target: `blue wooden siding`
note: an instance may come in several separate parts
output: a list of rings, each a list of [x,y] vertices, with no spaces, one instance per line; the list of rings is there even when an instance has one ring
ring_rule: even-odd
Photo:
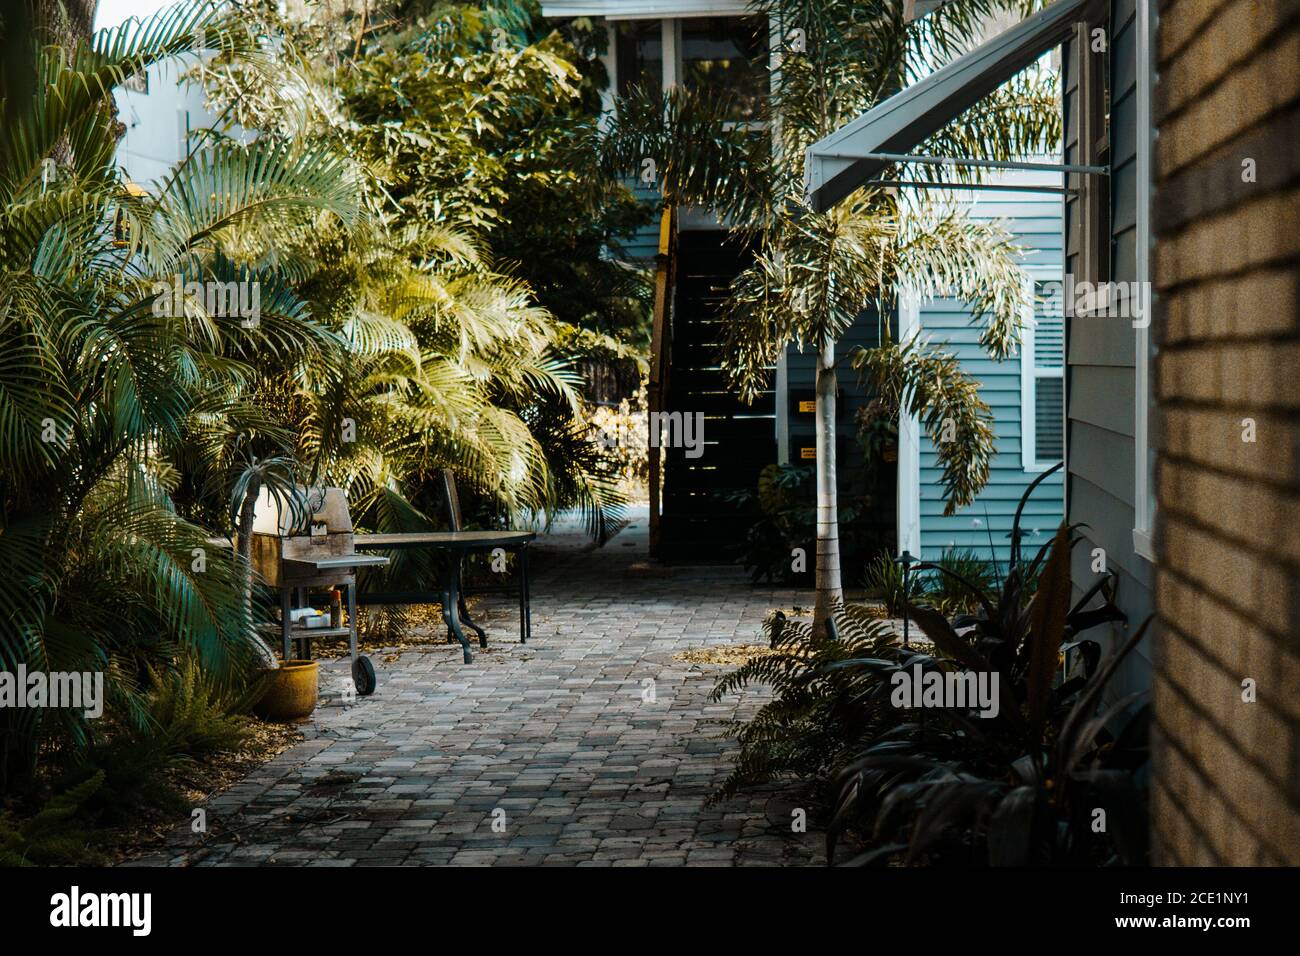
[[[993,410],[997,452],[991,463],[989,484],[971,505],[945,517],[942,475],[934,445],[922,434],[920,442],[920,555],[929,561],[938,558],[949,547],[966,548],[1006,565],[1010,549],[1009,535],[1018,501],[1038,471],[1026,471],[1022,457],[1022,427],[1021,360],[1018,354],[997,363],[979,344],[980,329],[961,302],[951,299],[938,299],[920,304],[919,319],[923,333],[935,342],[946,342],[959,357],[966,371],[979,379],[982,398]],[[1034,279],[1059,281],[1063,271],[1063,212],[1060,194],[989,192],[981,193],[973,200],[972,215],[979,219],[998,221],[1014,235],[1023,252],[1022,261]],[[1063,481],[1058,471],[1036,489],[1021,519],[1027,545],[1033,546],[1050,539],[1064,514]],[[1038,174],[1017,174],[1005,181],[1049,182]]]
[[[629,237],[613,241],[610,245],[610,255],[615,258],[640,263],[651,262],[657,254],[660,224],[659,216],[653,216],[649,222],[638,229]],[[642,185],[639,181],[629,178],[625,182],[638,200],[657,209],[661,206],[661,198],[658,189]]]

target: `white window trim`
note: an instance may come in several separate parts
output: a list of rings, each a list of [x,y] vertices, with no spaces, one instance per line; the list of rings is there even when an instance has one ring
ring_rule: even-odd
[[[1136,145],[1136,252],[1135,275],[1139,289],[1148,289],[1151,277],[1151,248],[1152,152],[1154,137],[1151,106],[1152,96],[1154,19],[1151,0],[1136,0],[1136,125],[1139,133]],[[1146,302],[1145,326],[1135,328],[1135,420],[1134,424],[1135,480],[1133,546],[1136,553],[1148,561],[1154,561],[1153,534],[1156,503],[1150,457],[1149,419],[1151,411],[1151,349],[1150,328],[1152,299],[1151,295]]]
[[[1036,454],[1036,382],[1038,378],[1060,378],[1062,382],[1062,394],[1064,399],[1065,362],[1063,353],[1061,367],[1051,369],[1040,369],[1037,365],[1034,352],[1035,344],[1036,320],[1034,306],[1036,300],[1035,287],[1037,282],[1060,282],[1060,277],[1041,273],[1031,273],[1026,278],[1028,302],[1022,313],[1020,354],[1021,428],[1022,468],[1027,473],[1040,473],[1058,464],[1061,459],[1039,460]]]
[[[662,90],[667,91],[677,86],[680,81],[681,72],[680,61],[680,22],[676,19],[666,18],[661,20],[661,38]]]

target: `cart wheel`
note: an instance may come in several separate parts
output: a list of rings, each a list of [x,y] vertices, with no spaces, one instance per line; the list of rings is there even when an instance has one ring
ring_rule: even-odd
[[[375,691],[377,680],[375,668],[369,658],[365,656],[358,656],[352,664],[352,676],[357,696],[369,696]]]

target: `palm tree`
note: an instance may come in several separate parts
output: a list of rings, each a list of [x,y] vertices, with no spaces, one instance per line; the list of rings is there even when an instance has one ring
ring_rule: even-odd
[[[58,46],[29,46],[24,57],[39,78],[21,98],[7,81],[4,94],[5,135],[0,144],[0,594],[8,611],[0,628],[0,667],[105,672],[109,699],[139,718],[138,675],[186,649],[214,674],[236,675],[255,658],[256,640],[239,563],[216,559],[208,530],[180,516],[173,496],[183,479],[177,463],[209,454],[215,446],[190,441],[197,433],[257,429],[260,420],[244,394],[260,363],[327,347],[332,336],[310,320],[274,260],[244,258],[231,240],[242,228],[288,232],[324,216],[347,224],[358,219],[350,166],[331,153],[270,144],[209,149],[189,156],[155,191],[128,188],[114,162],[117,134],[110,103],[113,87],[157,61],[202,49],[234,51],[253,48],[248,34],[210,3],[185,2],[153,17]],[[80,718],[7,711],[5,772],[30,773],[40,737],[60,730],[64,742],[85,743],[90,731]],[[252,326],[213,310],[206,296],[160,294],[160,288],[231,281],[260,286],[260,320]]]
[[[803,201],[804,149],[904,86],[968,49],[990,14],[1031,5],[1014,0],[952,0],[924,18],[907,22],[897,0],[754,0],[751,6],[782,44],[773,51],[772,93],[760,132],[728,123],[730,104],[707,100],[679,88],[654,97],[637,91],[622,99],[602,146],[604,160],[617,168],[634,169],[648,156],[656,162],[665,203],[711,206],[732,231],[748,238],[756,249],[752,264],[733,281],[727,301],[723,360],[741,394],[751,399],[790,343],[816,352],[817,530],[815,627],[822,629],[831,608],[842,600],[837,523],[835,412],[838,340],[864,309],[875,307],[884,326],[880,345],[853,356],[853,363],[874,386],[891,411],[918,413],[939,450],[949,513],[970,502],[987,481],[992,445],[989,411],[975,385],[946,350],[921,340],[896,341],[888,320],[901,292],[961,297],[985,328],[981,341],[996,359],[1016,348],[1024,285],[1014,246],[1003,229],[973,221],[920,195],[867,186],[827,213],[814,213]],[[1053,79],[1029,72],[1000,89],[917,150],[945,156],[1010,159],[1045,148],[1059,138],[1058,102]],[[895,168],[898,178],[938,178],[940,167]],[[981,170],[960,166],[956,175],[975,183]]]
[[[345,26],[326,19],[322,29],[308,29],[264,7],[250,21],[264,40],[257,56],[216,56],[206,62],[201,76],[226,121],[259,130],[264,140],[311,144],[357,162],[357,198],[368,214],[364,223],[349,229],[325,227],[268,242],[253,237],[251,246],[292,261],[312,263],[296,287],[338,344],[338,362],[309,362],[272,371],[291,386],[273,397],[281,425],[296,435],[294,452],[311,478],[346,488],[355,520],[383,531],[429,528],[439,504],[430,479],[448,467],[502,510],[520,518],[574,507],[585,513],[594,535],[620,515],[621,500],[582,418],[578,375],[572,370],[562,326],[536,303],[531,289],[490,259],[484,234],[496,213],[490,208],[459,216],[447,224],[436,221],[427,196],[402,197],[410,173],[393,160],[398,135],[403,161],[439,168],[459,161],[454,149],[362,116],[344,93],[359,101],[405,95],[372,78],[367,56],[386,61],[401,53],[426,57],[421,98],[461,94],[468,62],[481,80],[475,91],[488,102],[504,101],[546,81],[568,92],[571,68],[542,46],[514,55],[473,46],[475,15],[463,38],[449,28],[435,34],[446,50],[404,32],[375,34],[378,51],[361,56]]]

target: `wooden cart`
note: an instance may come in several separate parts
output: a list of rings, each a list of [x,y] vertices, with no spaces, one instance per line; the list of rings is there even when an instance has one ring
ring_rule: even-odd
[[[353,680],[358,695],[369,695],[376,687],[376,674],[370,659],[358,653],[356,621],[356,576],[358,568],[388,565],[388,557],[357,553],[345,492],[337,488],[300,488],[295,495],[287,497],[263,489],[256,504],[251,552],[253,566],[267,584],[279,589],[281,614],[280,626],[268,625],[267,633],[280,635],[284,660],[294,659],[296,643],[298,659],[311,660],[311,639],[348,636]],[[331,593],[329,627],[296,626],[293,621],[293,610],[307,608],[311,591]],[[342,591],[346,588],[347,624],[342,623]]]

